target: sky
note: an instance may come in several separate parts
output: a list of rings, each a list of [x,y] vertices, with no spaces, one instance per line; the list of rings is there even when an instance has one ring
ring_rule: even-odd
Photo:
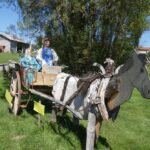
[[[0,8],[0,32],[5,32],[7,30],[7,26],[8,28],[11,24],[16,25],[17,21],[19,21],[19,15],[16,13],[18,12],[16,12],[10,8],[2,7],[4,8]],[[150,31],[147,31],[143,32],[143,33],[140,39],[139,46],[146,47],[150,47]],[[29,41],[29,39],[25,39],[23,36],[24,40],[25,41]]]
[[[143,32],[143,33],[140,39],[139,46],[146,47],[150,47],[150,31],[147,31]]]
[[[12,24],[14,24],[15,25],[19,19],[19,18],[18,14],[14,11],[8,8],[0,8],[0,32],[2,32],[6,31],[7,27],[8,27]]]

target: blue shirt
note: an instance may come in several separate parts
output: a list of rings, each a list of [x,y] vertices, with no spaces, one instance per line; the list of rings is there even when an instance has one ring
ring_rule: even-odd
[[[20,63],[24,68],[26,72],[27,70],[26,74],[27,72],[26,78],[26,82],[31,84],[33,82],[34,78],[34,70],[40,71],[39,70],[41,69],[41,65],[37,62],[35,58],[31,56],[24,56],[24,57],[20,59]],[[27,69],[32,68],[29,70]]]
[[[50,65],[52,64],[53,57],[52,50],[49,48],[42,48],[42,57],[46,62],[49,66]]]

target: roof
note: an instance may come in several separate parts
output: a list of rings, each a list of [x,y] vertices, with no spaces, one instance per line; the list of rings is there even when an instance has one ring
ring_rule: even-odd
[[[136,49],[140,50],[138,51],[150,51],[150,47],[140,47]]]
[[[22,43],[27,43],[25,42],[24,41],[24,40],[13,35],[11,35],[4,33],[0,33],[0,37],[1,36],[11,41],[14,41]]]

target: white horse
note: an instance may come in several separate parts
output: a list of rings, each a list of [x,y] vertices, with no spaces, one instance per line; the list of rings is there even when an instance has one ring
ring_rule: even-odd
[[[132,57],[123,65],[119,71],[119,73],[113,76],[110,81],[105,93],[105,101],[108,112],[110,116],[109,115],[110,119],[113,116],[114,110],[118,110],[115,108],[117,108],[127,100],[129,99],[132,93],[134,88],[137,88],[143,97],[149,99],[150,97],[150,82],[147,70],[146,71],[145,65],[147,60],[146,55],[142,54],[138,54],[134,50]],[[94,145],[95,133],[98,138],[98,133],[102,122],[103,120],[98,110],[97,109],[97,105],[93,103],[93,99],[96,99],[100,83],[101,83],[102,77],[95,79],[90,85],[85,95],[80,94],[80,93],[76,96],[74,98],[71,102],[70,106],[75,110],[80,113],[83,117],[83,119],[88,119],[87,133],[86,146],[86,150],[92,150],[94,149]],[[64,73],[60,73],[57,77],[54,85],[52,93],[55,99],[58,100],[66,102],[73,94],[73,93],[77,91],[77,83],[79,80],[79,78]],[[64,83],[67,79],[67,83],[65,89],[64,91]],[[62,95],[63,92],[63,97]]]

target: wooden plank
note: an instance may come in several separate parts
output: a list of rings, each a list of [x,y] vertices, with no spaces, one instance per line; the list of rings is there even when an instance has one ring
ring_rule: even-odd
[[[77,118],[82,119],[83,119],[83,116],[78,112],[74,110],[69,106],[68,105],[66,106],[64,105],[66,104],[58,100],[56,100],[52,97],[40,92],[33,89],[29,89],[29,93],[30,91],[31,93],[44,98],[51,101],[66,107],[66,108],[74,114]]]
[[[43,73],[44,79],[44,85],[53,85],[56,78],[57,74],[51,74]]]
[[[0,66],[8,66],[8,63],[3,63],[5,64],[0,64]]]
[[[8,72],[9,70],[9,68],[15,68],[15,65],[17,62],[10,60],[9,59],[9,63],[0,64],[0,72],[3,71],[4,71]]]
[[[59,66],[43,66],[42,72],[36,72],[34,76],[35,76],[35,79],[32,84],[34,86],[53,86],[55,79],[58,73],[60,73],[63,67]],[[22,71],[22,75],[25,83],[26,80],[25,77],[26,77],[23,69]]]
[[[33,83],[33,85],[44,85],[44,77],[42,72],[37,72],[37,74],[35,76],[36,79],[35,80]]]
[[[7,73],[9,70],[8,64],[0,64],[0,72],[6,71]]]
[[[55,79],[57,75],[58,74],[49,74],[41,72],[37,72],[37,75],[35,75],[35,79],[36,78],[34,82],[33,81],[33,85],[43,85],[52,86],[54,83]]]
[[[53,66],[43,65],[42,68],[42,72],[45,72],[47,74],[57,74],[61,72],[63,68],[62,66]]]

